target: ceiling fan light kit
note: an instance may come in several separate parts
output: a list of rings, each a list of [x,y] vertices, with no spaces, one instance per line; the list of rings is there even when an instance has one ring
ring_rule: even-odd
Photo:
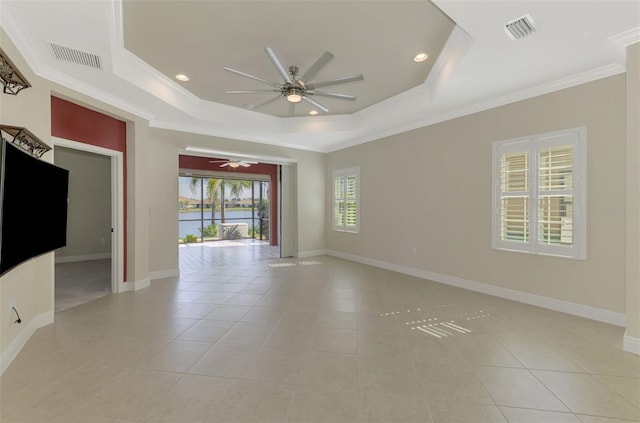
[[[302,101],[303,94],[302,90],[296,87],[292,87],[286,90],[286,96],[287,100],[291,103],[298,103]]]
[[[357,96],[321,91],[317,91],[318,88],[360,81],[364,79],[362,74],[343,77],[314,83],[309,82],[334,56],[331,52],[326,52],[317,59],[313,64],[302,76],[298,77],[299,71],[298,66],[289,66],[288,72],[271,47],[266,47],[265,52],[284,81],[283,83],[279,83],[228,67],[223,67],[227,71],[270,85],[273,89],[253,90],[235,90],[225,91],[229,94],[278,93],[277,95],[261,103],[248,107],[253,110],[273,102],[284,97],[289,103],[289,116],[293,116],[295,112],[295,105],[304,100],[323,112],[328,113],[329,109],[310,96],[318,96],[352,101],[356,100]]]

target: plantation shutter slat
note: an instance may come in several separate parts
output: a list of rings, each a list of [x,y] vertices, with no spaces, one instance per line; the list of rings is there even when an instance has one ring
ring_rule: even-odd
[[[345,186],[345,178],[341,176],[334,177],[334,226],[342,226],[345,219],[345,204],[344,200]]]
[[[529,213],[529,155],[527,151],[521,152],[509,153],[501,155],[500,173],[500,193],[501,197],[500,204],[500,238],[504,241],[528,242],[529,238],[529,222],[530,218]]]
[[[510,197],[508,198],[503,198],[501,204],[502,215],[500,232],[501,231],[501,240],[518,241],[527,242],[529,239],[529,199],[526,197]]]
[[[347,227],[355,227],[357,224],[357,180],[355,175],[346,177],[346,221],[345,223]]]
[[[334,196],[336,199],[340,199],[344,198],[344,194],[345,184],[344,177],[339,176],[334,179]]]

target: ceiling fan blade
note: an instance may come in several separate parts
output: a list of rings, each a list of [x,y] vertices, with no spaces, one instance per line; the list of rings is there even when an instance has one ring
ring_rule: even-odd
[[[350,95],[335,93],[324,92],[318,91],[307,91],[307,94],[326,97],[333,98],[355,101],[358,97]]]
[[[259,81],[272,86],[280,88],[281,85],[273,81],[268,80],[240,71],[228,67],[224,67],[224,70],[243,76],[251,79]]]
[[[302,99],[310,103],[319,109],[326,113],[330,110],[323,105],[307,96],[303,96]]]
[[[256,109],[260,107],[270,103],[277,100],[282,97],[282,95],[278,95],[278,96],[272,98],[268,100],[258,104],[249,107],[250,110]]]
[[[284,80],[289,83],[292,83],[293,81],[291,77],[275,53],[270,47],[266,47],[265,50],[270,59]]]
[[[295,108],[295,103],[289,103],[289,107],[288,116],[290,117],[294,116]]]
[[[250,164],[246,162],[239,162],[239,165],[243,167],[250,167]]]
[[[322,54],[316,61],[305,73],[305,74],[300,77],[300,80],[307,81],[313,78],[320,69],[326,65],[329,61],[333,59],[334,55],[328,51]]]
[[[233,90],[225,91],[225,93],[230,94],[247,94],[254,93],[273,92],[280,92],[280,90],[278,89],[273,89],[271,90]]]
[[[312,90],[318,88],[335,85],[342,84],[359,81],[363,80],[364,78],[362,74],[350,76],[314,83],[307,84],[307,88]]]
[[[230,162],[228,162],[221,164],[220,167],[224,167],[229,166]]]

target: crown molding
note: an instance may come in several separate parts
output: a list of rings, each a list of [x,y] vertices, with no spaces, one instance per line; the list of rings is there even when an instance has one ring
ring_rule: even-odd
[[[574,75],[498,97],[485,100],[466,106],[432,115],[425,119],[420,119],[396,126],[390,127],[383,131],[377,130],[373,133],[363,134],[363,136],[344,143],[326,152],[332,152],[401,133],[476,113],[546,94],[622,73],[626,70],[624,66],[618,63],[614,63]]]
[[[209,128],[193,125],[179,125],[172,122],[152,121],[151,126],[165,129],[189,132],[240,140],[281,146],[301,150],[325,153],[330,153],[416,129],[428,126],[528,99],[626,72],[625,67],[618,63],[613,63],[584,72],[494,98],[487,99],[473,104],[434,114],[430,114],[422,108],[415,111],[412,117],[419,115],[429,117],[420,119],[406,119],[394,125],[392,124],[383,128],[379,126],[368,126],[366,132],[356,130],[356,122],[351,122],[354,130],[343,132],[341,137],[334,133],[325,134],[328,145],[322,147],[313,147],[284,142],[275,135],[238,136],[237,131],[218,128]],[[409,110],[406,104],[417,102],[424,105],[425,86],[423,85],[393,97],[355,114],[341,117],[345,119],[354,119],[375,122],[384,116],[388,117],[399,110]],[[310,134],[300,133],[298,138],[307,138]]]
[[[640,27],[634,28],[616,35],[609,37],[609,40],[618,45],[626,47],[633,44],[640,42]]]
[[[306,151],[326,153],[324,149],[287,142],[278,139],[278,134],[270,133],[266,135],[262,134],[249,134],[245,133],[239,134],[236,128],[231,128],[211,127],[204,125],[182,123],[178,123],[174,121],[166,121],[154,119],[148,123],[151,128],[162,129],[188,133],[222,138],[240,141],[249,142]],[[306,134],[302,134],[297,138],[304,138]]]
[[[256,160],[263,163],[284,164],[294,164],[298,162],[298,158],[293,158],[278,156],[249,154],[228,150],[217,150],[194,146],[188,146],[182,150],[180,154],[191,155],[195,154],[200,155],[204,154],[204,155],[217,158],[232,158],[248,160]]]
[[[474,39],[458,25],[456,25],[449,36],[441,52],[428,75],[424,84],[426,88],[428,97],[431,99],[435,97],[439,89],[443,87],[449,78],[473,43]]]
[[[119,97],[98,89],[91,85],[79,81],[60,72],[51,69],[47,67],[39,74],[43,77],[53,82],[87,96],[113,107],[148,121],[152,120],[155,115],[151,112],[126,101]]]
[[[197,115],[198,106],[201,100],[191,92],[175,83],[169,78],[121,46],[117,46],[112,49],[112,60],[113,74],[118,77],[166,103],[183,111],[193,116]]]

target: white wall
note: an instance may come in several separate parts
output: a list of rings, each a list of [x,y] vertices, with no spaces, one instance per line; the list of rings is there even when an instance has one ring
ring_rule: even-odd
[[[329,154],[327,161],[328,187],[333,169],[360,166],[361,184],[361,230],[358,235],[328,231],[328,246],[330,250],[410,268],[529,293],[618,313],[625,312],[625,217],[609,213],[610,209],[625,208],[625,76],[620,75],[379,140]],[[493,250],[491,245],[492,181],[491,142],[496,141],[586,125],[588,133],[588,260],[581,261]],[[329,226],[331,215],[331,192],[327,192],[326,205]]]
[[[53,253],[48,253],[27,262],[13,269],[0,278],[0,372],[4,370],[22,346],[22,339],[26,340],[37,327],[50,322],[53,318]],[[12,44],[8,43],[7,36],[0,28],[1,47],[34,87],[24,90],[15,96],[0,93],[0,123],[26,127],[40,139],[50,145],[50,102],[48,85],[32,73]],[[19,312],[23,323],[15,324],[15,315],[10,315],[10,308],[13,304]],[[51,162],[53,156],[50,151],[43,156],[43,160]],[[25,189],[33,189],[34,195],[37,195],[37,187],[25,187]],[[21,336],[20,342],[12,345],[12,341]]]
[[[160,276],[178,272],[178,212],[177,208],[178,188],[178,154],[188,146],[248,154],[286,158],[297,161],[297,188],[298,234],[297,245],[299,254],[313,251],[324,250],[326,245],[325,234],[325,154],[261,144],[153,128],[148,131],[152,146],[150,164],[151,168],[150,203],[150,267],[152,274]]]
[[[55,164],[70,171],[69,178],[69,183],[67,237],[67,246],[56,251],[56,261],[65,260],[69,261],[78,260],[101,256],[110,256],[111,252],[111,159],[107,156],[56,146],[54,152]]]

